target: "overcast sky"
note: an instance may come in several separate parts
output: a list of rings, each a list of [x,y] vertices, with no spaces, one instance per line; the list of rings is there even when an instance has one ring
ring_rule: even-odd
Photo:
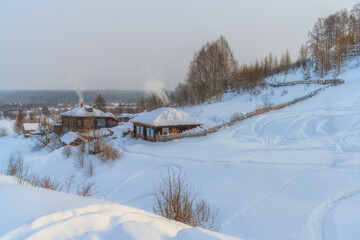
[[[154,90],[160,86],[170,90],[185,79],[188,66],[194,54],[205,42],[214,40],[222,34],[226,37],[239,63],[249,63],[258,58],[262,58],[270,52],[279,56],[288,49],[293,59],[297,58],[298,48],[307,41],[307,34],[318,17],[324,17],[334,12],[345,8],[349,10],[358,1],[352,0],[197,0],[155,0],[132,0],[126,1],[114,0],[0,0],[0,90],[21,89],[77,89],[81,90],[104,89],[131,89]]]

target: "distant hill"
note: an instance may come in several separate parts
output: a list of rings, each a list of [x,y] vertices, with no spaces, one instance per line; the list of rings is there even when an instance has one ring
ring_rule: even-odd
[[[60,104],[77,104],[80,100],[79,94],[75,91],[71,90],[0,90],[0,105],[3,104],[19,103],[24,104],[43,104],[45,103],[52,106]],[[140,98],[145,97],[149,94],[145,91],[133,90],[87,90],[81,92],[84,102],[88,103],[92,103],[94,99],[99,93],[103,95],[107,102],[137,102]]]

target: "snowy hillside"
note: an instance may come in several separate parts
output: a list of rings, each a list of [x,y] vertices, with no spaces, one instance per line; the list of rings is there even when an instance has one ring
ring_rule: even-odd
[[[0,176],[1,201],[0,208],[2,215],[0,230],[0,239],[91,239],[170,239],[215,239],[233,240],[238,239],[198,228],[192,228],[186,225],[165,219],[150,213],[140,210],[109,202],[87,198],[80,197],[44,189],[27,186],[19,185],[12,183],[12,179],[8,177]]]
[[[360,231],[357,224],[360,220],[360,78],[360,70],[357,66],[359,60],[353,60],[338,78],[345,80],[345,84],[330,88],[311,98],[280,110],[268,112],[237,123],[232,126],[205,137],[187,138],[161,143],[155,143],[119,137],[111,141],[124,152],[124,156],[119,160],[111,164],[104,164],[92,156],[87,157],[95,163],[95,174],[89,178],[73,166],[74,156],[67,158],[63,156],[60,149],[50,152],[46,149],[36,152],[32,151],[33,141],[16,135],[0,138],[0,155],[2,170],[6,165],[7,157],[15,150],[19,150],[29,166],[29,171],[53,176],[59,181],[63,182],[69,174],[75,174],[77,183],[90,180],[95,182],[98,192],[93,198],[119,203],[151,212],[153,200],[154,186],[158,185],[161,175],[169,168],[186,174],[196,188],[200,189],[200,195],[219,211],[223,225],[222,233],[245,239],[356,239],[360,236]],[[258,96],[227,94],[221,102],[189,107],[183,109],[192,117],[204,122],[206,126],[213,126],[229,120],[234,113],[252,111],[262,103],[262,96],[266,95],[275,103],[286,102],[298,96],[302,96],[319,87],[315,85],[298,85],[292,87],[265,89]],[[48,207],[49,211],[39,212],[26,219],[19,218],[16,224],[7,226],[3,233],[16,229],[28,229],[33,219],[55,213],[67,210],[55,204]],[[12,205],[3,196],[0,200],[1,207],[15,211],[22,204]],[[285,76],[287,80],[302,80],[302,72],[298,72]],[[3,195],[10,184],[1,184],[0,191]],[[73,202],[67,208],[87,207]],[[164,236],[174,236],[177,231],[164,232]],[[125,224],[120,226],[119,234],[128,229]],[[105,208],[104,214],[111,223],[111,217]],[[189,232],[180,231],[179,235],[191,236]],[[99,200],[85,199],[90,205]],[[279,76],[273,81],[284,81],[283,76]],[[35,195],[41,194],[42,190],[36,190]],[[26,187],[16,185],[13,189]],[[121,215],[122,209],[114,211]],[[86,211],[97,211],[89,207]],[[282,94],[286,88],[288,94]]]

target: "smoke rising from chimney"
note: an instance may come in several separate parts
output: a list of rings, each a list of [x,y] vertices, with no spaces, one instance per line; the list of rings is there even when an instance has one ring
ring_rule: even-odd
[[[146,81],[145,86],[145,90],[151,93],[153,93],[157,95],[162,101],[164,105],[169,105],[170,101],[166,93],[165,88],[164,90],[165,85],[163,82],[163,72],[161,68],[154,68],[148,65],[145,69],[145,75]]]
[[[88,73],[87,69],[85,65],[85,60],[80,60],[73,62],[67,70],[68,80],[72,88],[76,93],[78,96],[79,100],[79,104],[84,103],[83,91],[86,90],[86,84],[85,84]]]

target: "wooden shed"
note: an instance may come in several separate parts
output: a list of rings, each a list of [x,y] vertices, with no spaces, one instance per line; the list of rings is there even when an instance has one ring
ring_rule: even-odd
[[[140,138],[148,141],[157,142],[157,136],[164,135],[180,133],[199,126],[203,124],[191,117],[186,113],[180,110],[168,107],[156,109],[150,112],[144,113],[130,120],[134,124],[133,137],[136,138]]]
[[[23,134],[27,137],[31,135],[34,135],[38,133],[39,132],[40,124],[38,123],[23,123]]]
[[[88,142],[88,140],[81,136],[77,133],[73,132],[70,131],[63,135],[60,139],[63,144],[64,145],[75,146]]]

